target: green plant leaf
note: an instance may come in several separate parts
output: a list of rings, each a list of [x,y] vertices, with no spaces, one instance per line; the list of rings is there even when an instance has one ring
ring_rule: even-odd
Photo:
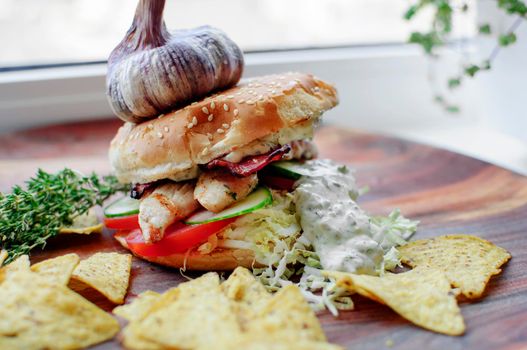
[[[461,84],[461,77],[457,77],[455,78],[450,78],[448,81],[448,86],[451,90],[452,89],[459,87]]]
[[[491,28],[490,24],[486,23],[487,24],[482,24],[479,28],[479,33],[482,34],[486,35],[490,35],[492,31],[491,32]]]
[[[503,47],[509,46],[517,41],[517,37],[516,34],[511,32],[511,33],[500,35],[499,40],[499,45]]]

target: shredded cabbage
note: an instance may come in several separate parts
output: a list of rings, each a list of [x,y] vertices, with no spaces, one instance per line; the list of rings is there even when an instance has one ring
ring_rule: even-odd
[[[303,294],[314,310],[328,309],[333,315],[338,315],[338,310],[346,310],[353,309],[354,305],[349,292],[336,286],[335,280],[322,275],[322,268],[320,260],[311,243],[303,233],[297,217],[292,194],[272,190],[273,200],[273,206],[252,212],[239,219],[222,233],[222,239],[217,242],[218,247],[252,249],[255,253],[255,261],[264,268],[253,267],[253,273],[266,287],[269,291],[274,292],[285,286],[295,283],[299,286]],[[415,231],[417,222],[409,220],[400,215],[400,211],[396,210],[387,217],[370,217],[370,226],[373,234],[378,236],[385,254],[383,264],[378,274],[382,274],[386,270],[391,270],[400,264],[399,253],[395,247],[405,243]]]

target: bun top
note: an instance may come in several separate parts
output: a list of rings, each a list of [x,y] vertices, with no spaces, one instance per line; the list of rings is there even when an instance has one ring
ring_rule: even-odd
[[[290,142],[312,136],[314,122],[318,120],[323,112],[335,106],[338,102],[336,88],[310,75],[299,73],[288,73],[280,75],[269,75],[242,81],[235,87],[210,96],[183,108],[139,124],[126,123],[121,127],[111,143],[109,152],[110,162],[115,174],[121,182],[145,183],[167,178],[177,181],[195,178],[198,173],[198,165],[232,153],[239,157],[264,153],[271,149]]]

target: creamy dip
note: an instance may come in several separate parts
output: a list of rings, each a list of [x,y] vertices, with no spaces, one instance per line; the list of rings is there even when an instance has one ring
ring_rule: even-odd
[[[358,189],[354,176],[345,166],[341,166],[330,160],[315,160],[306,162],[302,168],[303,176],[297,183],[294,193],[296,209],[304,233],[311,242],[315,251],[319,256],[323,269],[375,275],[382,268],[384,253],[396,244],[387,244],[383,233],[383,229],[371,222],[370,217],[357,205]]]

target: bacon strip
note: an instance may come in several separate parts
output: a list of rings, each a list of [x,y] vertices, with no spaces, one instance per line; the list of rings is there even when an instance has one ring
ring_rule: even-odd
[[[141,199],[145,193],[148,193],[153,191],[158,185],[162,184],[162,181],[155,181],[153,182],[145,183],[143,184],[137,183],[133,185],[130,193],[131,198],[137,199]]]
[[[205,168],[209,170],[219,168],[227,168],[233,175],[245,177],[255,173],[263,168],[270,163],[281,160],[291,149],[290,145],[285,145],[280,148],[274,150],[265,154],[254,156],[249,156],[242,159],[239,163],[235,163],[220,159],[213,160],[205,165]]]

